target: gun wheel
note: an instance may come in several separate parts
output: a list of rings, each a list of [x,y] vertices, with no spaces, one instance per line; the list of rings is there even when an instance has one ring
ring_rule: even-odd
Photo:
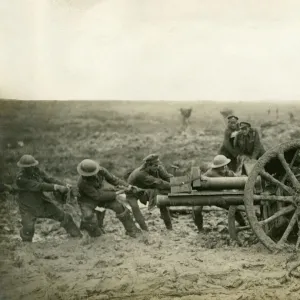
[[[300,176],[300,140],[288,142],[279,145],[269,150],[257,161],[250,174],[244,190],[244,203],[249,223],[253,231],[262,244],[272,252],[285,249],[298,248],[300,244],[300,184],[299,180]],[[259,175],[262,178],[263,190],[260,194],[255,194],[254,189],[255,182]],[[260,201],[262,209],[262,221],[257,217],[255,209],[254,201]]]

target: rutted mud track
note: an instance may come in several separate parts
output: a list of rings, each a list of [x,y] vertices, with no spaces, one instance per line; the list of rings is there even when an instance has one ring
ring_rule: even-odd
[[[226,212],[213,212],[205,213],[205,232],[198,234],[192,220],[191,216],[187,215],[174,219],[174,232],[166,231],[157,211],[149,213],[145,207],[144,211],[151,231],[135,240],[125,235],[118,220],[109,212],[106,218],[106,224],[113,224],[111,228],[107,228],[107,234],[96,239],[90,238],[85,234],[81,240],[68,240],[63,230],[59,228],[55,222],[47,221],[37,225],[38,235],[35,240],[42,240],[32,244],[23,245],[17,240],[2,243],[5,257],[9,259],[1,269],[1,280],[5,299],[131,299],[191,299],[299,299],[300,282],[294,278],[287,282],[284,278],[286,258],[291,254],[270,254],[260,244],[249,247],[237,247],[230,242],[226,228]]]

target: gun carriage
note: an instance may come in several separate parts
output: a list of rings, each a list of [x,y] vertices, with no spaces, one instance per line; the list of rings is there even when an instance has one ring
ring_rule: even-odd
[[[269,150],[258,160],[253,163],[244,163],[242,177],[236,177],[204,178],[199,168],[193,167],[189,176],[174,177],[170,183],[189,182],[182,186],[173,186],[170,193],[166,196],[160,195],[157,200],[157,205],[170,207],[175,206],[218,206],[229,209],[228,218],[228,226],[230,237],[240,243],[239,233],[244,230],[251,230],[262,244],[271,251],[275,251],[292,247],[298,248],[300,244],[300,139],[281,144]],[[237,225],[235,216],[237,212],[244,212],[244,223]]]

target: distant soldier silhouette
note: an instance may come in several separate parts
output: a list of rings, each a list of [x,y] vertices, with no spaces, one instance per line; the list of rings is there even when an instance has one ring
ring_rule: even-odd
[[[276,119],[280,118],[279,117],[279,109],[277,107],[276,112]]]
[[[192,112],[192,108],[186,109],[180,108],[181,115],[182,119],[182,125],[184,129],[187,128],[190,123],[189,120]]]
[[[292,123],[295,119],[294,118],[294,116],[292,112],[289,112],[290,123],[291,121]]]
[[[271,111],[271,109],[268,109],[267,113],[268,111],[268,115],[270,115]]]

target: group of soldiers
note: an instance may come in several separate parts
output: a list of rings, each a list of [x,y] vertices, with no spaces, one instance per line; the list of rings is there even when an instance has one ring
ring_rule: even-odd
[[[37,218],[49,218],[58,221],[71,237],[81,237],[84,229],[92,238],[105,234],[104,221],[106,209],[113,210],[124,227],[127,235],[135,237],[143,231],[148,231],[148,226],[140,209],[138,201],[148,206],[149,211],[155,207],[158,194],[167,195],[171,190],[171,178],[173,174],[168,173],[157,154],[151,154],[144,158],[141,165],[128,174],[124,179],[120,179],[111,173],[97,162],[91,159],[85,159],[76,166],[79,177],[75,188],[49,175],[39,168],[39,163],[32,155],[24,154],[16,164],[20,169],[16,179],[16,188],[4,184],[0,184],[0,192],[17,193],[22,226],[20,230],[20,237],[25,242],[32,242],[35,230],[35,225]],[[238,164],[242,162],[241,157],[247,157],[251,159],[258,159],[265,151],[260,142],[258,131],[246,122],[238,123],[238,117],[231,115],[228,119],[228,126],[225,131],[224,140],[218,155],[214,159],[211,165],[204,175],[208,177],[220,177],[237,176]],[[71,215],[62,210],[49,199],[44,192],[51,192],[57,197],[65,197],[71,193],[76,196],[81,212],[81,222],[79,228],[75,223]],[[165,207],[160,207],[160,215],[167,229],[172,231],[171,217],[169,209]],[[202,207],[194,207],[193,216],[196,225],[200,231],[203,226]],[[130,207],[133,214],[119,198],[120,191],[126,194],[126,200]]]

